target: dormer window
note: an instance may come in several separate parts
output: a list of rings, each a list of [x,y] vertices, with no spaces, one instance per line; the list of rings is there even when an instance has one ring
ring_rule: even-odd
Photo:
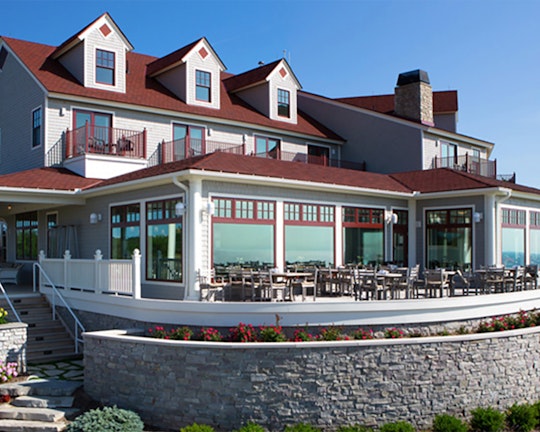
[[[203,71],[196,70],[196,100],[206,102],[211,102],[211,73]]]
[[[115,54],[116,53],[98,49],[96,51],[96,82],[99,83],[111,85],[115,85],[114,79],[115,75]]]
[[[278,115],[280,116],[289,118],[290,116],[290,92],[286,90],[280,89],[278,89]]]

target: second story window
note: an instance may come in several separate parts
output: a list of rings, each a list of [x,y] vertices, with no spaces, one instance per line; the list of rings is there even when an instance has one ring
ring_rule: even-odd
[[[442,162],[441,167],[448,167],[453,168],[457,163],[457,145],[446,142],[441,142],[441,154]]]
[[[211,73],[198,70],[196,72],[196,99],[200,101],[211,102]]]
[[[98,49],[96,51],[96,82],[99,83],[111,85],[114,85],[115,67],[115,53]]]
[[[290,116],[290,92],[286,90],[280,89],[278,89],[278,115],[280,116],[289,118]]]
[[[256,156],[268,158],[279,159],[280,145],[280,140],[270,138],[257,136],[255,139],[255,150]]]
[[[36,108],[32,113],[32,148],[37,147],[41,145],[41,140],[42,118],[42,112],[41,108]]]

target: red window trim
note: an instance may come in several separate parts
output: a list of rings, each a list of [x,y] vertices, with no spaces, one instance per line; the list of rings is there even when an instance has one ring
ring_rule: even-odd
[[[291,117],[290,112],[290,91],[285,89],[282,89],[278,88],[277,91],[277,112],[278,116],[286,118],[290,118]],[[280,114],[280,107],[282,106],[286,107],[287,114]],[[286,95],[286,98],[280,97],[282,95]]]
[[[284,225],[311,226],[328,226],[335,227],[335,206],[331,205],[314,204],[306,203],[284,202]],[[293,220],[287,219],[285,207],[288,205],[299,205],[300,220]],[[316,221],[303,219],[305,213],[303,209],[307,206],[311,206],[316,207]],[[332,209],[332,216],[333,216],[331,221],[321,221],[322,216],[321,209],[323,208],[328,208]]]
[[[210,103],[212,102],[212,76],[211,72],[196,69],[195,74],[196,87],[195,96],[196,100],[198,101]],[[200,88],[208,89],[208,99],[201,99],[197,98],[197,88],[201,87]],[[208,79],[209,81],[208,85],[207,85],[203,83],[199,82],[198,77],[202,75],[202,74],[207,75],[208,75]]]
[[[526,220],[527,216],[526,214],[526,210],[509,208],[502,208],[501,221],[501,227],[514,228],[526,228]],[[510,212],[516,212],[516,219],[519,220],[519,214],[523,214],[524,215],[523,220],[523,224],[517,223],[506,222],[504,221],[505,217],[504,218],[505,213],[508,214],[507,219],[509,220],[511,219],[510,214]]]
[[[105,49],[96,48],[96,55],[95,59],[96,67],[96,74],[95,79],[96,83],[107,85],[115,86],[116,84],[115,69],[116,71],[116,53],[112,51],[104,50]],[[110,70],[112,71],[112,82],[99,81],[97,75],[97,70],[98,68]],[[105,64],[100,64],[98,60],[103,60],[103,57],[100,57],[99,53],[112,54],[112,67]]]
[[[473,211],[471,207],[464,207],[462,208],[436,209],[426,210],[425,215],[426,224],[426,228],[441,227],[471,227],[473,224]],[[467,223],[449,223],[450,217],[450,212],[454,211],[458,211],[460,210],[466,210],[470,212],[470,216],[471,220]],[[447,212],[447,223],[428,223],[428,212]]]
[[[380,229],[384,229],[384,209],[373,208],[365,207],[351,207],[347,206],[342,208],[342,226],[345,228],[365,228]],[[373,222],[374,216],[373,212],[382,212],[381,219],[381,223],[367,222],[359,222],[359,211],[365,211],[365,210],[369,211],[369,220]],[[345,216],[345,209],[350,209],[354,210],[354,222],[347,222],[344,220]]]
[[[211,220],[215,223],[235,223],[254,224],[275,225],[276,221],[276,202],[269,200],[241,199],[241,198],[215,197],[211,199],[214,204],[216,204],[216,200],[227,200],[231,201],[231,217],[226,217],[214,215]],[[253,202],[253,218],[242,218],[236,216],[236,202]],[[258,219],[258,211],[257,204],[259,203],[267,203],[273,205],[273,213],[274,215],[273,219]],[[215,206],[216,210],[217,212],[217,206]]]
[[[540,229],[540,211],[532,211],[531,209],[529,216],[529,227],[532,229]],[[534,217],[534,222],[533,220]]]

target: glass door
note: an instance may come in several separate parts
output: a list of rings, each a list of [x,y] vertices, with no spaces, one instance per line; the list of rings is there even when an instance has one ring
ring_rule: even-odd
[[[174,150],[174,160],[181,160],[186,158],[205,154],[205,145],[204,136],[205,138],[204,128],[198,127],[174,124],[173,127],[173,138],[174,142],[173,146]]]

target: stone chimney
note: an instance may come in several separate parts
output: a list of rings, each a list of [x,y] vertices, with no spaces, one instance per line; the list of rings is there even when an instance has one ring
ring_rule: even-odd
[[[405,73],[401,73],[398,78],[397,85],[395,89],[395,106],[394,110],[396,115],[413,120],[418,121],[424,125],[434,126],[433,111],[433,100],[432,89],[427,72],[420,70],[415,70]]]

